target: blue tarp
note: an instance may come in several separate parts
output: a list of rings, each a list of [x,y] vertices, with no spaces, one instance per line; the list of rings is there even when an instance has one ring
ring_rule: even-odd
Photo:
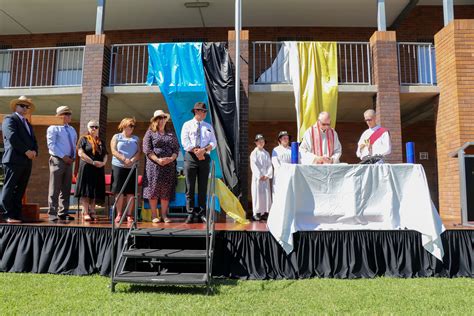
[[[202,53],[202,43],[159,43],[159,44],[148,44],[149,62],[147,80],[147,85],[158,85],[164,97],[168,107],[179,142],[182,148],[180,137],[183,124],[194,117],[191,110],[196,102],[203,102],[208,105],[208,97],[206,89],[204,70],[201,53]],[[223,177],[216,150],[212,150],[211,157],[216,165],[216,176],[220,178]],[[210,123],[210,115],[207,115],[206,120]]]

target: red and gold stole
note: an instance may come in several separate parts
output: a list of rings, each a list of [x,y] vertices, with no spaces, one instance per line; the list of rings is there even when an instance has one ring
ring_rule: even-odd
[[[370,145],[373,145],[377,139],[378,140],[388,129],[381,127],[379,127],[375,132],[373,132],[369,138]]]
[[[320,123],[318,120],[317,124],[312,126],[312,133],[313,149],[313,153],[317,156],[323,156],[323,150],[322,133],[320,127]],[[328,128],[326,132],[327,142],[327,149],[328,155],[329,157],[333,155],[334,153],[334,131],[332,128]]]

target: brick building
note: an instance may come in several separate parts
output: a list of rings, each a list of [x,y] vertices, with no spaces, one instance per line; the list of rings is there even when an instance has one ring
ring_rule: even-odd
[[[275,3],[269,0],[243,3],[241,45],[241,76],[242,98],[240,115],[241,157],[241,181],[248,182],[248,155],[253,145],[252,138],[257,132],[267,135],[269,151],[275,144],[278,131],[287,130],[296,135],[296,120],[291,83],[259,77],[275,61],[281,42],[291,40],[334,41],[338,43],[339,100],[337,126],[343,148],[342,162],[357,163],[355,152],[358,139],[365,127],[362,117],[364,109],[376,108],[380,123],[391,130],[394,146],[390,160],[395,163],[404,161],[404,142],[415,141],[417,160],[424,166],[434,201],[445,219],[459,220],[460,199],[457,161],[447,155],[466,141],[474,141],[474,6],[468,1],[454,1],[454,19],[444,17],[442,0],[387,1],[385,12],[375,1],[298,1]],[[102,135],[109,140],[115,132],[119,121],[126,116],[133,116],[140,122],[135,134],[143,136],[153,111],[160,108],[168,111],[158,87],[145,85],[148,63],[146,43],[194,41],[228,41],[230,53],[235,53],[234,10],[233,2],[211,1],[198,9],[170,0],[156,2],[149,0],[137,1],[131,8],[125,3],[110,1],[105,4],[105,20],[100,19],[95,1],[87,1],[64,5],[62,1],[47,0],[39,8],[33,0],[21,1],[5,0],[0,11],[0,113],[7,113],[9,100],[23,94],[33,98],[37,105],[37,114],[52,115],[58,105],[69,105],[73,110],[74,125],[83,132],[89,118],[100,118]],[[42,204],[47,204],[48,156],[45,141],[40,141],[40,157],[34,163],[34,169],[28,191],[28,200]],[[35,130],[40,140],[45,140],[46,126],[37,125]],[[104,27],[96,30],[100,21],[105,21]]]

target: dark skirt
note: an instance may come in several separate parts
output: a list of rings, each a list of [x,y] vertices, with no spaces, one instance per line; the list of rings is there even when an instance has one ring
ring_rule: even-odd
[[[104,167],[98,168],[81,160],[80,161],[77,178],[75,193],[75,198],[85,197],[96,200],[102,203],[105,199],[105,174]]]
[[[111,192],[118,194],[122,188],[126,180],[131,169],[129,168],[124,168],[112,165],[111,182],[112,180],[111,188]],[[127,185],[124,190],[123,194],[135,194],[135,193],[136,168],[132,174]]]

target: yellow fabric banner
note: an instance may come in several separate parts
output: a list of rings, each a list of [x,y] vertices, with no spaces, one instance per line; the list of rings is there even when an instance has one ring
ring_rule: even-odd
[[[216,194],[219,200],[222,211],[223,209],[226,213],[228,215],[239,223],[242,224],[247,224],[250,222],[246,218],[245,212],[240,202],[237,198],[227,187],[222,181],[221,179],[216,179]]]
[[[299,112],[297,108],[298,121],[300,122],[299,131],[300,140],[307,129],[316,123],[319,113],[323,111],[329,112],[331,116],[331,124],[334,129],[335,126],[337,113],[338,93],[337,51],[337,44],[334,42],[298,42],[299,68],[299,85],[300,89],[299,98]]]

